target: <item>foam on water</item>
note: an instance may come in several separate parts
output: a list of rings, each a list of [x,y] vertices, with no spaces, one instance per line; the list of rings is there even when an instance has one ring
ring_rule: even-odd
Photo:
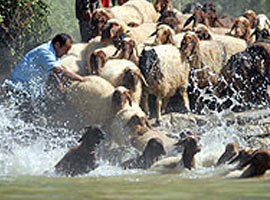
[[[7,103],[3,101],[0,106],[0,177],[5,178],[9,176],[21,176],[25,175],[38,176],[57,176],[54,172],[54,166],[72,146],[76,145],[80,134],[75,133],[64,126],[56,126],[50,125],[45,116],[41,115],[32,122],[26,122],[20,118],[19,111],[16,105],[12,102]],[[182,170],[178,172],[181,177],[190,178],[200,178],[218,176],[226,174],[230,171],[230,166],[226,166],[215,168],[214,166],[218,158],[224,150],[225,146],[228,142],[234,141],[244,146],[245,144],[236,128],[232,126],[227,126],[224,115],[229,115],[224,112],[219,114],[215,113],[208,116],[208,122],[201,130],[202,133],[200,141],[202,147],[201,152],[196,155],[196,169],[190,170]],[[117,176],[137,174],[159,173],[157,171],[149,170],[123,170],[118,166],[113,166],[104,158],[99,160],[99,167],[86,175],[86,177],[113,176]]]

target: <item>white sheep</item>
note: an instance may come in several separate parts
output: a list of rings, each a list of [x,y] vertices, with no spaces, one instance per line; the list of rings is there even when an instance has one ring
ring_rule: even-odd
[[[132,107],[127,107],[119,111],[112,122],[109,132],[111,133],[112,139],[114,142],[120,146],[127,146],[131,145],[140,151],[142,151],[149,140],[153,138],[157,138],[161,139],[166,149],[171,149],[176,142],[175,139],[169,138],[166,133],[159,130],[154,130],[147,119],[146,114],[142,111],[140,107],[136,105],[132,105]]]
[[[91,75],[92,76],[87,76],[88,80],[84,82],[73,82],[67,94],[67,103],[73,107],[80,115],[84,121],[84,123],[92,125],[97,124],[102,126],[106,126],[119,110],[123,109],[126,105],[127,106],[131,105],[131,99],[126,88],[122,87],[114,88],[109,82],[102,78],[98,76]]]
[[[260,30],[266,29],[270,29],[270,22],[268,18],[265,14],[261,14],[257,15],[256,19],[256,23],[255,28],[259,29]]]
[[[124,23],[128,25],[128,24],[133,23],[139,25],[139,24],[157,22],[157,21],[159,17],[159,13],[156,12],[153,6],[150,2],[143,0],[130,0],[121,6],[115,6],[107,9],[103,8],[98,9],[96,12],[102,12],[104,13],[100,16],[105,15],[106,15],[106,18],[122,20]]]
[[[99,71],[99,76],[100,76],[108,81],[115,87],[122,86],[120,85],[124,86],[129,89],[132,99],[135,103],[139,105],[141,100],[142,88],[142,84],[147,84],[143,76],[140,71],[140,70],[133,62],[123,59],[112,59],[107,61],[103,68]]]
[[[61,60],[62,66],[66,67],[69,70],[73,72],[78,73],[82,75],[86,75],[89,74],[87,66],[87,61],[86,57],[88,44],[86,43],[74,43],[76,44],[72,44],[72,48],[69,50],[68,54],[62,57]]]
[[[139,66],[149,86],[145,90],[145,97],[144,108],[147,113],[149,109],[148,106],[148,95],[151,94],[155,95],[157,98],[156,102],[157,114],[157,123],[161,118],[161,107],[166,108],[169,98],[173,96],[178,88],[180,90],[180,94],[182,95],[186,109],[190,110],[187,90],[189,77],[189,65],[186,65],[182,62],[180,53],[178,48],[172,45],[161,45],[153,47],[146,47],[141,54],[139,62]]]

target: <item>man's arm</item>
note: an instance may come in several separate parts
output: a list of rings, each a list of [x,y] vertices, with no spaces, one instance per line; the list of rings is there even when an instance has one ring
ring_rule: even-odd
[[[59,73],[61,73],[67,76],[72,80],[81,81],[86,81],[86,77],[80,76],[80,75],[70,71],[65,68],[61,66],[58,66],[54,68],[53,71],[54,72],[58,74]]]

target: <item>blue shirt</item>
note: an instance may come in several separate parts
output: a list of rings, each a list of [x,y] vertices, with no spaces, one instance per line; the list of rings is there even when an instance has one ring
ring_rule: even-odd
[[[51,69],[52,70],[57,66],[61,66],[61,61],[57,56],[53,46],[51,42],[47,42],[35,48],[26,54],[20,61],[12,73],[8,85],[12,85],[13,89],[26,92],[30,95],[36,97],[44,94],[44,90],[46,82],[49,77]]]

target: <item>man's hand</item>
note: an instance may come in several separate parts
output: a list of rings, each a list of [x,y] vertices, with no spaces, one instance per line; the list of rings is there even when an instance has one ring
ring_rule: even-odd
[[[66,76],[70,78],[72,80],[80,81],[82,82],[87,80],[87,77],[84,76],[84,77],[76,73],[72,72],[68,70],[64,67],[60,66],[58,66],[54,68],[53,71],[53,72],[57,73],[55,74],[61,73]]]

